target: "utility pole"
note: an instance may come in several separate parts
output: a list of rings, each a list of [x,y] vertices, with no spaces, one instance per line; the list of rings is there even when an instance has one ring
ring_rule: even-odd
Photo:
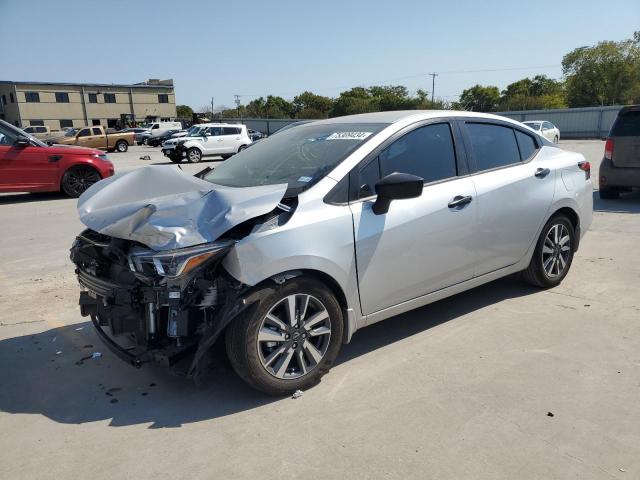
[[[439,75],[438,74],[434,72],[434,73],[427,74],[431,76],[432,76],[432,96],[431,101],[433,106],[434,101],[435,85],[435,77]]]
[[[236,95],[238,94],[234,95],[235,99],[235,101],[234,99],[236,105],[237,111],[237,116],[240,117],[240,109],[239,111],[240,105],[240,95]]]

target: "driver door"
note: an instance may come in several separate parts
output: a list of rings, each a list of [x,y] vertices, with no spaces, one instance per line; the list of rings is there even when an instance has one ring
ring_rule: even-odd
[[[386,147],[374,158],[368,159],[351,174],[350,183],[356,186],[355,199],[350,205],[353,214],[358,280],[363,313],[367,315],[472,278],[474,273],[474,237],[476,217],[475,187],[470,177],[461,175],[466,171],[461,158],[462,150],[455,147],[452,125],[447,122],[440,121],[413,127]],[[392,201],[387,214],[375,215],[372,210],[375,199],[375,183],[381,178],[393,172],[408,173],[422,177],[426,181],[421,197]],[[457,197],[470,197],[468,202],[458,206],[448,206]]]
[[[202,143],[204,155],[216,155],[222,153],[224,140],[222,134],[222,127],[209,127],[206,132],[205,136]]]
[[[49,161],[48,148],[33,145],[21,146],[15,144],[17,136],[13,131],[5,130],[0,124],[0,191],[9,192],[46,190],[53,190],[57,189],[56,181],[57,177],[57,163]]]

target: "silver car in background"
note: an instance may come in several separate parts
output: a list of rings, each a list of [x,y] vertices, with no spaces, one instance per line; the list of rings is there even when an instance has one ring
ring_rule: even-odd
[[[146,167],[95,184],[79,201],[80,218],[89,228],[77,237],[71,252],[83,291],[80,298],[82,315],[90,315],[102,339],[121,357],[136,366],[152,361],[173,365],[186,360],[189,375],[199,375],[210,347],[223,335],[233,369],[251,386],[269,394],[282,395],[313,386],[333,365],[343,343],[348,343],[358,329],[516,272],[532,284],[545,289],[559,284],[568,272],[582,236],[590,226],[592,215],[592,189],[589,165],[582,155],[562,150],[516,121],[492,115],[450,111],[406,111],[374,113],[336,118],[296,126],[261,141],[209,172],[191,177],[174,167]]]
[[[536,131],[548,140],[554,143],[558,143],[560,139],[560,131],[558,127],[548,121],[537,120],[535,121],[526,121],[522,123]]]

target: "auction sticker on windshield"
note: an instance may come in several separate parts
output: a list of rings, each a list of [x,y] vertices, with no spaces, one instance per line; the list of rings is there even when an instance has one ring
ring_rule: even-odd
[[[374,132],[335,132],[328,136],[325,140],[364,140]]]

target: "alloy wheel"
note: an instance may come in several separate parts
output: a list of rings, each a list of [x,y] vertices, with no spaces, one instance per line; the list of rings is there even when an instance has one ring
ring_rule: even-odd
[[[78,166],[69,171],[65,176],[65,185],[67,192],[75,196],[79,196],[91,186],[101,179],[98,173],[90,167]]]
[[[331,333],[331,321],[326,307],[315,297],[305,294],[293,294],[282,299],[271,308],[262,321],[258,332],[257,347],[260,361],[264,369],[274,377],[285,380],[298,378],[307,374],[318,366],[325,355],[329,346]]]
[[[564,224],[558,223],[551,226],[544,240],[542,251],[542,263],[543,269],[549,278],[554,278],[560,276],[564,271],[568,263],[571,250],[571,237],[568,229]]]

